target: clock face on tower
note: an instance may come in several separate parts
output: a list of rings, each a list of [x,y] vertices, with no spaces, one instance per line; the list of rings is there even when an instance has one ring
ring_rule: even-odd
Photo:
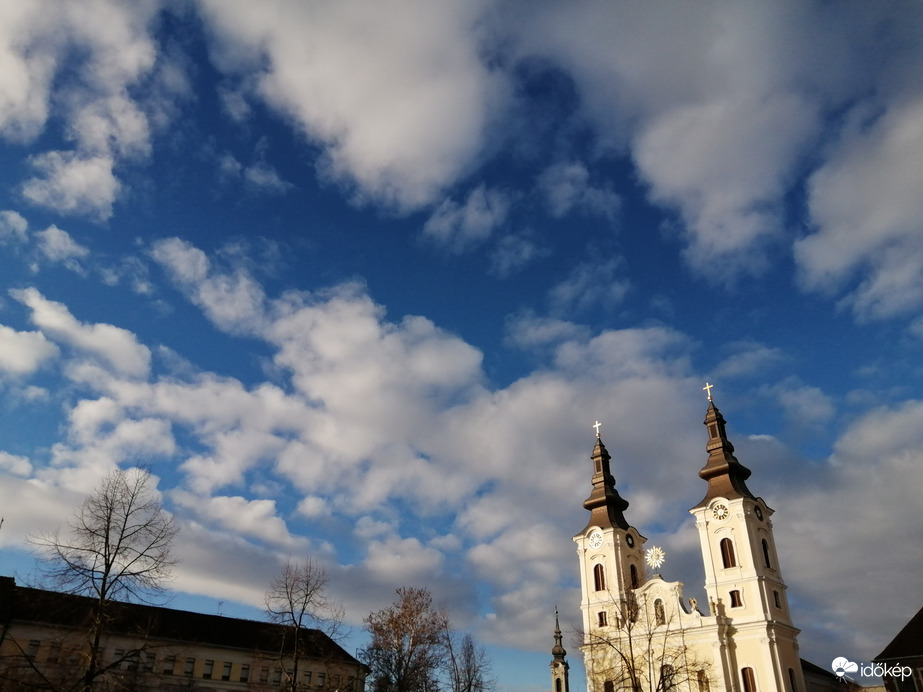
[[[720,503],[713,506],[713,515],[715,519],[721,521],[725,519],[729,516],[729,511],[727,505]]]
[[[588,542],[591,548],[597,549],[601,546],[603,542],[603,538],[602,534],[598,531],[594,531],[589,535]]]

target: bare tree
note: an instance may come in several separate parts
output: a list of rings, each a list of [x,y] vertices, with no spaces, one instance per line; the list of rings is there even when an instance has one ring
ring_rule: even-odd
[[[340,605],[330,598],[327,592],[329,578],[325,567],[308,558],[301,562],[288,561],[274,579],[265,595],[265,606],[271,621],[287,626],[290,640],[280,645],[280,655],[291,662],[291,668],[283,667],[288,673],[287,685],[293,692],[298,688],[299,670],[299,660],[305,653],[305,629],[311,627],[319,628],[332,639],[338,639],[344,620],[344,612]]]
[[[448,681],[451,692],[490,692],[496,689],[496,684],[491,675],[491,669],[486,650],[482,646],[478,646],[470,634],[466,634],[461,637],[460,641],[455,633],[446,631],[446,640],[447,660],[446,664]]]
[[[106,666],[100,659],[101,640],[106,631],[110,604],[112,600],[133,600],[149,602],[164,589],[175,563],[170,549],[177,530],[172,518],[164,511],[156,493],[150,473],[142,469],[118,470],[106,476],[76,511],[65,532],[57,531],[29,538],[45,563],[44,572],[64,591],[94,597],[79,689],[89,690],[96,679],[119,661]],[[126,657],[139,655],[140,651],[126,652]]]
[[[694,648],[688,645],[676,610],[678,603],[668,608],[661,599],[639,603],[631,590],[625,597],[615,602],[614,621],[588,632],[578,632],[584,643],[584,658],[592,658],[592,666],[588,666],[589,689],[594,690],[638,692],[668,692],[672,689],[689,689],[708,690],[711,684],[710,664],[699,659]]]
[[[445,611],[433,607],[431,594],[426,589],[403,587],[397,590],[398,598],[391,606],[370,614],[365,620],[371,640],[368,647],[359,655],[371,670],[372,688],[375,692],[432,692],[439,689],[438,676],[446,661],[446,632],[448,628],[448,617]]]

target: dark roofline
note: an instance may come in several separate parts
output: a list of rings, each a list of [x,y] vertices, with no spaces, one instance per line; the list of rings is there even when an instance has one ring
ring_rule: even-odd
[[[921,608],[889,643],[880,654],[873,659],[876,662],[898,659],[906,659],[923,656],[923,608]]]
[[[111,601],[109,632],[116,635],[143,636],[162,641],[193,643],[233,649],[279,653],[292,651],[291,628],[280,624],[179,610],[158,606],[117,601]],[[0,615],[4,622],[30,622],[68,629],[79,629],[85,626],[95,604],[95,598],[15,585],[14,579],[0,576]],[[345,664],[364,666],[321,630],[305,628],[299,633],[305,656],[327,659]]]

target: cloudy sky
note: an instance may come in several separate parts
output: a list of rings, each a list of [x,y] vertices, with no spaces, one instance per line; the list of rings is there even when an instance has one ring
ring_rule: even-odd
[[[2,573],[35,579],[25,536],[57,525],[108,470],[145,463],[154,471],[164,502],[182,526],[173,605],[253,616],[280,561],[310,555],[326,564],[352,624],[391,601],[397,586],[426,586],[457,621],[490,647],[503,691],[546,689],[555,604],[568,633],[580,617],[573,535],[583,527],[597,418],[631,522],[667,555],[664,577],[685,581],[687,595],[705,598],[695,530],[687,510],[703,496],[705,382],[710,381],[741,461],[755,472],[749,486],[775,509],[775,532],[804,657],[824,666],[835,656],[869,661],[921,605],[923,452],[923,7],[917,2],[572,3],[466,0],[433,2],[29,1],[0,4],[0,488]],[[580,656],[568,635],[575,670]]]

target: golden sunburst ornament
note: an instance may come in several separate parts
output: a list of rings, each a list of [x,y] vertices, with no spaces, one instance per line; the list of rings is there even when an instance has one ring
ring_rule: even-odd
[[[659,569],[665,561],[665,553],[660,547],[654,546],[646,551],[645,558],[647,565],[654,569]]]

